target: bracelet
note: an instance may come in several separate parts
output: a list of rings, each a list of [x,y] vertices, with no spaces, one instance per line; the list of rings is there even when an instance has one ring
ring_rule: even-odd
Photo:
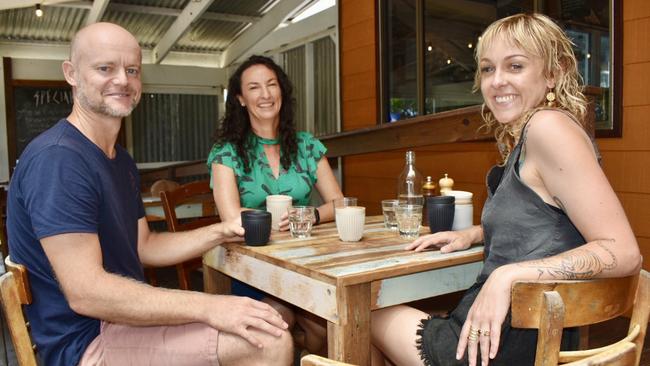
[[[317,208],[314,210],[314,214],[315,220],[314,225],[318,225],[320,222],[320,214],[318,209]]]

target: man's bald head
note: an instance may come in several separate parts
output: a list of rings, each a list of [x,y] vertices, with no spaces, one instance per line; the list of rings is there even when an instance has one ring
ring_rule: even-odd
[[[89,25],[79,30],[72,39],[70,50],[70,61],[77,63],[81,55],[88,50],[92,50],[96,46],[115,46],[127,48],[137,48],[141,53],[137,39],[125,29],[113,23],[101,22]]]

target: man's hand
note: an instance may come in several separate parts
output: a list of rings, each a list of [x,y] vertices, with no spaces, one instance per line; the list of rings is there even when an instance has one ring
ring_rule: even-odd
[[[210,228],[217,241],[222,242],[236,242],[243,241],[243,236],[245,231],[241,225],[241,219],[231,221],[223,222],[212,225]]]
[[[287,330],[288,325],[277,311],[268,304],[247,297],[215,295],[215,298],[218,303],[215,308],[208,311],[208,319],[207,323],[219,330],[235,334],[242,337],[256,347],[261,348],[263,347],[262,343],[249,332],[249,328],[255,328],[277,337],[281,336],[283,332]]]

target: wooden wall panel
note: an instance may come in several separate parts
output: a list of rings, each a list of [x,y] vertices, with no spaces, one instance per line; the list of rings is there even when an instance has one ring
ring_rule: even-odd
[[[342,109],[342,115],[348,118],[348,123],[344,125],[346,131],[354,128],[354,124],[360,127],[365,127],[372,125],[376,122],[376,113],[375,98],[365,98],[367,99],[355,100],[346,100]]]
[[[626,21],[641,18],[646,18],[650,17],[650,3],[646,0],[615,0],[618,1],[623,1],[623,11],[624,21]]]
[[[368,67],[367,62],[362,61],[368,59],[368,54],[372,53],[375,49],[375,45],[366,45],[357,48],[346,51],[343,51],[346,53],[346,57],[342,60],[341,71],[343,77],[344,77],[366,73],[368,72]]]
[[[650,151],[607,151],[604,156],[602,166],[608,177],[610,183],[616,191],[623,192],[630,192],[650,194]]]
[[[634,63],[650,61],[650,47],[647,46],[650,44],[650,18],[641,18],[624,23],[624,29],[623,50],[625,57],[627,63]]]
[[[650,194],[628,193],[618,193],[619,198],[624,208],[635,235],[641,237],[650,237]],[[645,258],[647,263],[649,258]]]
[[[631,106],[650,105],[650,93],[647,92],[647,88],[650,83],[650,63],[636,63],[634,64],[624,64],[623,71],[623,102],[624,106]]]
[[[623,5],[624,29],[623,91],[623,137],[598,139],[598,143],[603,155],[603,169],[620,199],[624,207],[645,258],[643,267],[650,270],[650,163],[650,94],[647,90],[650,81],[650,0],[625,0]],[[377,78],[371,83],[360,80],[364,77],[376,78],[376,41],[375,0],[343,0],[340,4],[341,18],[340,26],[342,39],[341,68],[343,97],[342,102],[342,123],[345,130],[371,126],[377,122]],[[416,149],[418,169],[425,175],[431,175],[437,179],[444,171],[457,181],[456,188],[474,192],[475,222],[478,220],[485,196],[484,178],[487,171],[494,163],[498,157],[493,143],[459,143],[420,147]],[[346,157],[343,164],[344,190],[345,194],[358,197],[371,214],[380,213],[379,200],[396,196],[397,176],[403,167],[404,151],[390,151],[386,152]],[[372,36],[369,32],[373,23]]]
[[[608,138],[598,139],[597,143],[605,155],[610,151],[646,151],[650,150],[650,105],[625,107],[623,111],[623,134],[622,138]]]
[[[342,51],[346,51],[353,50],[357,48],[375,45],[374,18],[370,18],[363,21],[347,26],[345,30],[348,35],[345,39],[341,46]]]

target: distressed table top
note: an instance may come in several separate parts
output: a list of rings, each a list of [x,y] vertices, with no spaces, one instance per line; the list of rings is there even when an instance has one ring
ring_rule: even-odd
[[[481,261],[483,257],[483,246],[475,246],[467,250],[443,255],[437,249],[421,252],[406,251],[404,248],[408,241],[400,238],[397,232],[385,229],[382,216],[371,216],[366,218],[366,226],[362,240],[358,242],[343,242],[339,240],[335,224],[331,222],[314,227],[311,239],[292,239],[289,232],[273,232],[268,246],[255,247],[238,244],[223,244],[225,248],[269,262],[279,264],[284,267],[331,284],[348,285],[438,268]],[[428,233],[428,227],[422,227],[421,234]]]

